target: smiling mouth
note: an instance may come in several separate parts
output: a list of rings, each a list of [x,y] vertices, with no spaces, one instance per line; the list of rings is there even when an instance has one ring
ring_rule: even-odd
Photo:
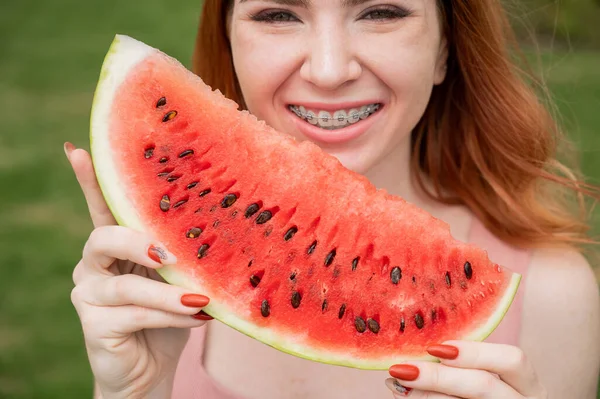
[[[337,110],[333,112],[318,110],[307,109],[303,106],[291,105],[287,106],[297,117],[313,125],[326,130],[335,130],[345,128],[369,117],[381,109],[382,103],[375,103],[365,105],[359,108],[352,108],[347,110],[343,109]]]

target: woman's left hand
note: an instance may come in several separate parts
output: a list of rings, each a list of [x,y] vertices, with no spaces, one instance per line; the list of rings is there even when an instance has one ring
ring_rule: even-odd
[[[548,394],[540,382],[533,367],[520,348],[508,345],[465,341],[450,341],[427,348],[430,354],[439,358],[442,363],[437,363],[422,361],[390,366],[389,373],[393,378],[386,380],[386,384],[397,398],[409,396],[414,399],[426,398],[431,399],[455,398],[474,399],[546,399]]]

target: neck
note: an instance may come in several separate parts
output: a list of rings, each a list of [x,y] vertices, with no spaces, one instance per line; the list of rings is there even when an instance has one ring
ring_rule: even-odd
[[[410,136],[406,138],[407,142],[401,143],[364,174],[377,188],[386,190],[390,194],[398,196],[426,211],[435,217],[444,221],[450,225],[453,236],[463,241],[467,240],[470,226],[471,216],[470,212],[466,207],[445,205],[428,197],[418,184],[414,183],[412,177]],[[424,185],[430,190],[427,180]]]

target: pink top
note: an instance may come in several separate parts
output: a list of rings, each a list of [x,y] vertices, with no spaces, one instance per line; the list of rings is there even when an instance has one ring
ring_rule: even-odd
[[[525,283],[530,259],[530,251],[522,250],[509,246],[491,234],[479,220],[474,217],[469,237],[469,241],[488,251],[488,255],[492,261],[508,267],[512,270],[522,275],[521,284],[513,303],[503,320],[494,332],[487,338],[485,342],[502,343],[518,346]],[[205,333],[205,327],[192,329],[190,338],[183,352],[177,369],[172,397],[179,399],[246,399],[229,391],[214,380],[206,372],[202,364]]]

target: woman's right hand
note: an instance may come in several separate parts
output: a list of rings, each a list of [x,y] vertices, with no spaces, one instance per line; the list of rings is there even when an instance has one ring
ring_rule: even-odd
[[[172,264],[177,260],[161,244],[144,234],[118,225],[105,202],[96,179],[91,158],[85,150],[75,148],[67,142],[65,151],[87,202],[94,229],[84,247],[82,256],[73,273],[74,287],[71,298],[81,322],[88,356],[97,387],[104,399],[115,398],[170,397],[174,377],[180,355],[189,337],[190,328],[202,326],[211,317],[198,312],[210,301],[207,297],[186,291],[179,287],[167,284],[156,271],[163,264]]]

